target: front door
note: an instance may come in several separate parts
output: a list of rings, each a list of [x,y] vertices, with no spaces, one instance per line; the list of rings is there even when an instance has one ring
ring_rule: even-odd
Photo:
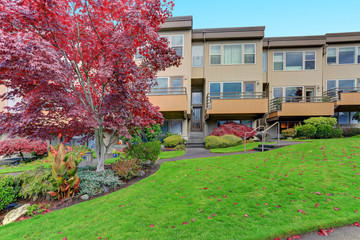
[[[202,130],[202,107],[194,107],[192,111],[191,127],[191,131],[194,132],[201,132]]]
[[[314,100],[315,92],[315,88],[306,88],[305,92],[306,96],[306,102],[313,102]]]

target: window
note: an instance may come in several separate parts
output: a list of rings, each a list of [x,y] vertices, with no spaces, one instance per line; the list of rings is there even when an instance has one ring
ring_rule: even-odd
[[[221,64],[221,45],[211,45],[210,48],[210,64],[217,65]]]
[[[241,120],[241,124],[244,125],[249,126],[247,127],[252,127],[252,121],[250,120]]]
[[[192,46],[192,66],[195,67],[203,67],[204,61],[204,47],[203,45],[200,45],[196,46]]]
[[[349,124],[350,116],[349,112],[339,112],[338,115],[339,113],[338,118],[338,123],[341,124]]]
[[[263,72],[267,72],[267,52],[263,52]]]
[[[337,84],[336,85],[336,80],[328,80],[327,83],[327,90],[335,89]]]
[[[286,52],[286,70],[302,70],[303,68],[303,52]]]
[[[240,45],[224,45],[224,58],[223,60],[224,64],[241,64],[242,62],[242,46]]]
[[[231,122],[241,124],[241,121],[239,120],[220,120],[222,121],[218,121],[217,126],[218,124],[218,127],[224,124],[229,122],[230,123]]]
[[[360,64],[360,47],[358,47],[357,59],[357,63]]]
[[[315,51],[307,51],[309,52],[305,52],[305,70],[311,70],[315,69]]]
[[[353,119],[354,115],[358,112],[351,112],[350,115],[350,124],[358,124],[359,122],[359,120],[355,120]]]
[[[169,132],[169,121],[167,120],[166,119],[161,127],[162,134],[164,134],[168,132]]]
[[[221,84],[219,83],[210,83],[210,95],[211,99],[219,99],[220,94],[221,90]]]
[[[355,62],[355,47],[341,47],[343,48],[339,48],[339,64],[354,64]]]
[[[335,48],[328,48],[327,51],[327,64],[336,64],[337,60],[337,53],[336,55],[337,49]]]
[[[303,87],[286,87],[285,89],[286,101],[289,102],[296,102],[301,101],[301,99],[303,95]]]
[[[276,98],[282,98],[283,96],[283,87],[274,87],[273,90],[273,97]]]
[[[222,64],[226,65],[245,64],[254,64],[256,56],[256,44],[252,44],[236,44],[210,45],[210,65],[218,65]]]
[[[182,78],[172,78],[171,81],[171,88],[172,86],[171,93],[174,94],[181,94],[183,93],[182,88]]]
[[[172,132],[172,133],[181,135],[182,133],[182,120],[171,120],[171,127],[170,132]]]
[[[235,98],[237,93],[241,93],[242,91],[242,83],[240,82],[227,82],[229,83],[224,82],[223,85],[223,97],[224,99],[228,99]]]
[[[176,50],[177,54],[182,57],[183,55],[183,35],[175,35],[171,36],[171,47]]]
[[[355,80],[339,80],[338,82],[338,86],[340,90],[345,91],[351,91],[355,86]]]
[[[244,57],[244,63],[247,64],[254,64],[255,62],[255,44],[245,44],[244,46],[245,50]]]
[[[274,60],[273,58],[274,64],[274,69],[275,71],[279,71],[283,70],[283,68],[284,58],[283,53],[274,53]]]
[[[192,105],[201,105],[202,103],[202,92],[192,92]]]

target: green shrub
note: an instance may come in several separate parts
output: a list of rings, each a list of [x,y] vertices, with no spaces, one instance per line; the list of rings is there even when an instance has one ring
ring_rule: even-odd
[[[350,137],[358,135],[360,135],[360,128],[346,128],[342,129],[343,131],[343,136],[346,137]]]
[[[47,192],[57,190],[53,185],[52,169],[46,169],[41,166],[35,169],[27,171],[15,177],[16,185],[20,190],[18,194],[20,198],[27,199],[31,199],[34,201],[42,197],[48,196]]]
[[[297,132],[295,128],[290,128],[288,129],[284,130],[280,133],[286,138],[294,138],[297,134]]]
[[[169,136],[178,135],[171,132],[167,132],[164,134],[164,138],[171,137]]]
[[[110,170],[106,170],[102,172],[98,172],[89,170],[82,170],[81,168],[81,172],[79,169],[78,174],[79,178],[80,176],[81,181],[79,186],[80,190],[79,191],[79,195],[83,195],[87,194],[90,196],[94,196],[99,194],[102,193],[104,188],[116,189],[117,187],[121,185],[121,183],[118,178],[119,177],[116,177],[114,172]]]
[[[333,130],[333,133],[332,138],[341,138],[343,133],[342,129],[338,128],[337,128]]]
[[[0,211],[7,207],[10,203],[13,203],[16,199],[17,195],[14,186],[14,182],[13,178],[7,176],[4,176],[0,177]]]
[[[310,124],[306,124],[304,125],[297,126],[295,127],[297,134],[297,136],[301,138],[301,137],[312,138],[316,135],[316,131],[317,131],[316,127]]]
[[[240,145],[243,144],[243,139],[234,135],[224,135],[219,138],[221,138],[226,141],[227,141],[227,142],[229,146],[229,147],[234,146]]]
[[[334,128],[332,126],[325,124],[321,124],[316,127],[316,138],[321,139],[327,139],[332,137],[334,132]]]
[[[303,123],[312,125],[316,127],[320,125],[326,125],[335,126],[337,124],[337,120],[336,118],[328,117],[312,117],[303,121],[305,122]]]
[[[177,151],[185,151],[186,150],[186,146],[183,144],[181,144],[175,147],[176,152]]]
[[[164,139],[164,143],[167,148],[174,148],[178,145],[186,143],[185,142],[184,138],[183,138],[179,135],[175,135],[168,137]]]
[[[227,141],[217,136],[209,136],[205,137],[205,147],[206,149],[223,148],[227,147]]]
[[[46,204],[47,205],[41,204],[34,204],[32,205],[27,207],[28,211],[27,216],[33,216],[39,214],[46,213],[50,207],[50,205]]]
[[[126,151],[126,153],[130,158],[134,158],[139,159],[139,160],[144,162],[149,160],[153,163],[155,163],[158,159],[161,152],[161,142],[159,141],[151,141],[153,142],[148,142],[144,143],[136,144],[131,145]]]
[[[125,179],[130,179],[136,176],[140,169],[141,169],[139,161],[135,158],[133,158],[126,156],[122,156],[113,164],[111,166],[113,170],[120,178]]]

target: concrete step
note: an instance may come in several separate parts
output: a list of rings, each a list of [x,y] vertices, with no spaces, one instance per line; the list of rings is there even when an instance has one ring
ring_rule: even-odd
[[[205,148],[205,144],[204,142],[200,143],[188,143],[190,142],[186,143],[186,148]]]
[[[258,152],[262,152],[262,147],[258,147],[253,149],[255,150],[254,151]],[[265,148],[264,146],[264,153],[266,151],[273,150],[273,148]]]
[[[272,150],[286,146],[286,145],[269,144],[268,144],[264,144],[264,151],[267,151]],[[260,151],[261,153],[262,149],[262,144],[259,144],[257,148],[254,148],[254,151]]]
[[[204,143],[204,139],[190,139],[186,142],[189,143]]]

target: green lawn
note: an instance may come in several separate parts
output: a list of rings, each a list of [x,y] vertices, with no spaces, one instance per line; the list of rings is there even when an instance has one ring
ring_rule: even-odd
[[[42,166],[45,168],[50,168],[52,164],[46,163],[42,160],[38,160],[27,164],[23,164],[16,166],[9,167],[3,168],[5,169],[0,169],[0,175],[5,174],[12,173],[21,172],[29,170],[32,170],[40,166]],[[0,167],[1,168],[1,165]]]
[[[240,152],[244,152],[244,145],[240,145],[236,146],[227,148],[223,148],[211,149],[210,152],[215,153],[225,153]],[[252,150],[260,145],[262,143],[257,142],[253,142],[255,143],[247,143],[246,146],[246,151],[248,151]],[[275,142],[268,142],[265,144],[273,144],[277,142]]]
[[[176,157],[181,156],[185,154],[185,151],[167,151],[165,152],[161,152],[160,155],[160,159],[167,159]]]
[[[157,173],[127,188],[99,198],[44,215],[40,215],[28,220],[0,227],[1,240],[26,239],[95,239],[250,239],[274,239],[334,226],[349,224],[360,220],[360,169],[355,166],[360,166],[360,137],[329,140],[321,140],[282,148],[264,153],[223,156],[163,163]]]

